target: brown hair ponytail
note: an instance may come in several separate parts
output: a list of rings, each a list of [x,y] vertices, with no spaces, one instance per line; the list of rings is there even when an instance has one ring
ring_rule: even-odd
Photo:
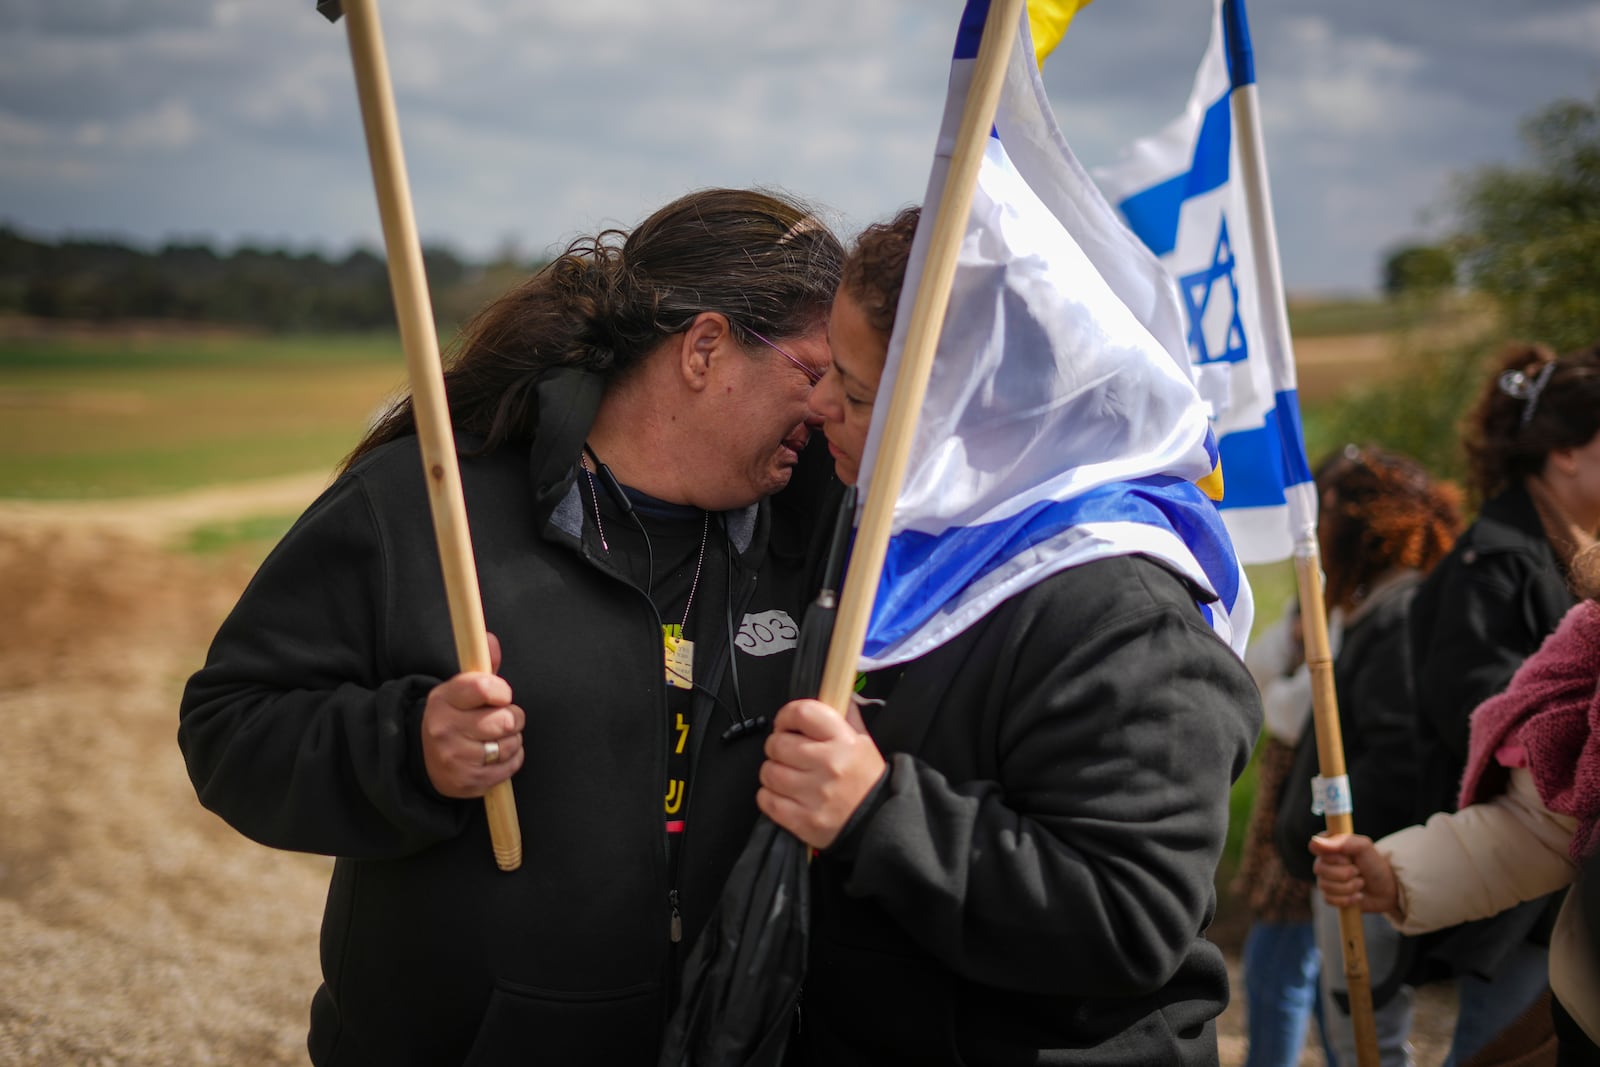
[[[711,189],[688,194],[654,213],[631,231],[611,229],[573,241],[555,261],[484,308],[465,328],[452,346],[444,376],[453,428],[482,437],[485,454],[506,443],[531,440],[535,431],[536,387],[547,371],[564,366],[586,369],[613,380],[625,375],[666,338],[686,328],[704,310],[726,313],[741,332],[751,330],[779,340],[803,334],[826,316],[838,283],[843,248],[813,210],[789,197],[753,190]],[[416,432],[411,400],[406,396],[376,423],[345,461],[345,468],[379,445]]]

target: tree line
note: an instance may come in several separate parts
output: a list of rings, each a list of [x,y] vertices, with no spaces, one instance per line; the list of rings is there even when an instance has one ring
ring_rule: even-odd
[[[1389,251],[1380,267],[1382,289],[1392,300],[1424,303],[1465,288],[1490,298],[1508,335],[1546,342],[1560,351],[1600,341],[1600,170],[1600,99],[1557,101],[1523,122],[1526,162],[1480,168],[1460,177],[1444,197],[1451,232],[1436,242],[1409,242]],[[335,260],[319,253],[243,247],[225,255],[204,244],[169,243],[153,253],[103,239],[34,240],[0,224],[0,313],[104,322],[159,318],[238,324],[276,331],[368,330],[393,328],[394,314],[383,257],[361,248]],[[423,250],[436,318],[442,329],[457,324],[539,265],[502,258],[490,263],[469,263],[441,246]]]
[[[1493,310],[1493,320],[1483,333],[1456,345],[1440,345],[1402,330],[1397,352],[1406,368],[1401,376],[1353,390],[1322,418],[1318,448],[1335,447],[1345,441],[1380,443],[1421,460],[1437,473],[1458,479],[1464,473],[1457,424],[1483,386],[1486,363],[1505,340],[1543,343],[1560,355],[1600,342],[1600,96],[1556,101],[1528,117],[1520,127],[1526,154],[1519,162],[1481,167],[1458,176],[1442,196],[1447,231],[1436,241],[1407,243],[1390,251],[1382,266],[1384,292],[1399,306],[1416,310],[1415,322],[1435,321],[1462,313],[1455,297],[1465,293]]]
[[[1461,286],[1488,297],[1496,306],[1508,335],[1548,344],[1559,351],[1600,343],[1600,188],[1600,96],[1591,100],[1567,99],[1554,102],[1524,120],[1520,129],[1527,157],[1520,163],[1483,166],[1457,177],[1444,200],[1451,231],[1438,243],[1410,243],[1390,251],[1383,265],[1383,288],[1390,297],[1428,296]]]
[[[384,258],[360,248],[335,259],[319,253],[245,246],[224,254],[205,243],[171,243],[151,252],[106,239],[37,240],[0,225],[0,313],[104,323],[136,319],[166,319],[231,324],[273,331],[356,331],[394,328],[395,315]],[[507,256],[489,263],[469,263],[443,247],[424,248],[424,262],[440,327],[464,321],[491,296],[537,268],[537,264],[512,262]]]

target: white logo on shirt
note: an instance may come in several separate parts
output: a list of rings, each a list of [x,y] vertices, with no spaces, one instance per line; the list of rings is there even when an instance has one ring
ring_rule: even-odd
[[[782,652],[797,647],[798,627],[792,618],[783,610],[775,609],[764,612],[745,616],[736,636],[735,643],[740,650],[751,656],[766,656]]]

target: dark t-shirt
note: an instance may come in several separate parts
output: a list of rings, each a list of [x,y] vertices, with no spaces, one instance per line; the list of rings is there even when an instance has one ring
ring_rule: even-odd
[[[666,682],[666,789],[662,801],[669,862],[675,872],[679,842],[687,828],[689,784],[692,771],[691,700],[701,677],[726,644],[728,547],[721,518],[696,507],[666,502],[627,487],[621,487],[631,506],[630,515],[607,492],[583,479],[587,516],[596,528],[585,533],[601,555],[651,599],[663,630],[663,669]]]

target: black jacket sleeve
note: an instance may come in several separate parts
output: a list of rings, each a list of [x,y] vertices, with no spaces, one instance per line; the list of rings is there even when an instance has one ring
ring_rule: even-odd
[[[245,835],[273,847],[362,858],[403,856],[462,830],[469,805],[439,796],[429,785],[420,757],[420,718],[427,693],[449,669],[446,661],[434,672],[385,677],[386,594],[393,576],[363,480],[347,474],[310,508],[268,557],[214,638],[205,666],[188,681],[180,708],[179,742],[200,801]]]
[[[1547,632],[1538,620],[1547,612],[1533,601],[1542,590],[1530,562],[1514,553],[1497,553],[1460,565],[1440,588],[1438,604],[1418,642],[1417,682],[1419,707],[1431,731],[1460,765],[1467,757],[1470,713],[1483,701],[1503,690],[1516,670]]]
[[[871,812],[829,852],[829,860],[850,864],[844,891],[876,900],[919,945],[964,978],[1002,988],[1081,997],[1135,995],[1161,988],[1183,963],[1214,907],[1214,874],[1227,831],[1229,786],[1243,768],[1261,721],[1259,697],[1241,661],[1209,631],[1183,586],[1165,571],[1143,560],[1113,560],[1060,574],[996,610],[1001,642],[951,650],[993,681],[981,705],[959,706],[964,691],[959,675],[939,716],[981,717],[977,745],[993,745],[994,778],[953,781],[923,758],[893,754],[889,777]]]
[[[1355,831],[1377,839],[1413,823],[1417,755],[1414,741],[1415,683],[1407,634],[1409,589],[1393,597],[1378,613],[1346,631],[1345,641],[1335,665],[1336,695],[1347,776],[1350,784]],[[1325,816],[1312,813],[1310,779],[1321,772],[1313,726],[1309,722],[1297,745],[1275,824],[1275,841],[1284,866],[1293,877],[1309,882],[1314,881],[1309,839],[1326,828]]]

